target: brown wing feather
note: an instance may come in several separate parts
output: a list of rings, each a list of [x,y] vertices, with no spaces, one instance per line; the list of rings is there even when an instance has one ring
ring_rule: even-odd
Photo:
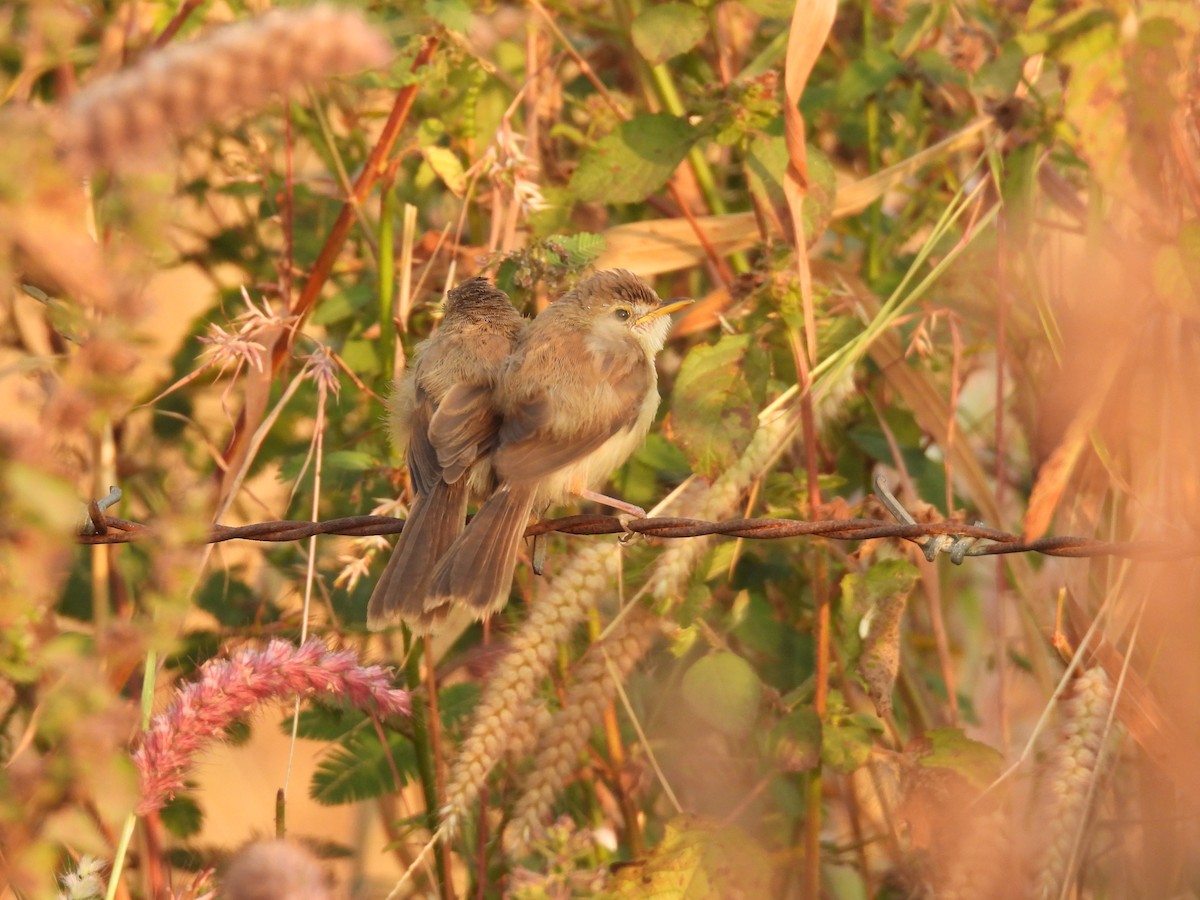
[[[651,379],[643,353],[630,353],[624,345],[610,348],[590,346],[579,336],[571,336],[570,341],[579,347],[558,348],[561,358],[572,359],[591,370],[584,378],[593,385],[591,414],[582,428],[578,428],[579,410],[563,417],[576,427],[568,429],[558,420],[555,397],[546,390],[507,410],[498,435],[499,444],[492,459],[499,479],[520,482],[538,479],[582,459],[620,431],[634,426]]]
[[[418,494],[390,559],[369,600],[367,622],[370,630],[380,630],[394,623],[398,618],[423,631],[431,627],[423,607],[435,565],[463,529],[467,508],[467,483],[447,484],[438,479],[429,491]]]
[[[424,614],[429,615],[450,604],[466,605],[478,618],[484,618],[504,606],[508,598],[520,543],[530,514],[535,488],[526,486],[512,489],[501,488],[486,501],[466,529],[444,555],[432,576],[430,589],[424,605]]]
[[[491,402],[492,390],[490,384],[471,385],[459,383],[450,389],[431,418],[428,429],[428,438],[434,450],[441,477],[448,483],[456,483],[478,457],[487,452],[495,441],[499,420]]]
[[[437,481],[441,480],[441,466],[435,449],[429,439],[428,432],[430,420],[433,415],[433,401],[424,390],[418,387],[416,393],[416,404],[413,410],[411,425],[412,430],[406,454],[407,464],[414,488],[417,493],[427,493]]]

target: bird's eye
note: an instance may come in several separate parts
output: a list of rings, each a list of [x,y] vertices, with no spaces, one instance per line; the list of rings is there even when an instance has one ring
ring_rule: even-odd
[[[626,308],[618,308],[614,311],[614,315],[621,321],[627,321],[631,316],[631,311]]]

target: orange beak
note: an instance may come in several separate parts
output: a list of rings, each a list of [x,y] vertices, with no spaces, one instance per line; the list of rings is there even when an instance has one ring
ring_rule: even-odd
[[[660,306],[640,317],[635,321],[635,325],[639,326],[649,321],[664,315],[668,315],[693,303],[695,301],[690,298],[677,298],[665,302]]]

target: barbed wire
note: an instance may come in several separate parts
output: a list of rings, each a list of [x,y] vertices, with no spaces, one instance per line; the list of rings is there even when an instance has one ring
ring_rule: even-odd
[[[571,535],[638,534],[653,538],[678,539],[712,535],[759,540],[812,537],[843,541],[878,539],[902,539],[920,544],[928,559],[946,551],[957,564],[967,557],[1033,552],[1048,556],[1073,558],[1107,556],[1139,560],[1172,560],[1200,556],[1200,539],[1180,542],[1162,541],[1113,542],[1073,536],[1044,537],[1033,540],[984,526],[951,521],[899,524],[879,519],[836,519],[813,521],[772,518],[743,518],[715,521],[675,517],[635,518],[595,514],[569,516],[537,522],[526,530],[527,537],[553,532]],[[239,539],[266,542],[291,542],[316,535],[369,536],[400,533],[405,520],[386,516],[364,515],[317,521],[280,520],[239,526],[213,525],[207,540],[210,544]],[[82,544],[120,544],[153,536],[153,526],[92,512],[88,523],[97,533],[77,535]]]

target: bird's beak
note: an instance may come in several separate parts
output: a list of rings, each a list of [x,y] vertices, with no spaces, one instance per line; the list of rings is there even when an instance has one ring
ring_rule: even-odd
[[[678,298],[664,302],[663,304],[635,320],[635,326],[639,326],[649,321],[664,315],[668,315],[693,303],[695,301],[690,298]]]

